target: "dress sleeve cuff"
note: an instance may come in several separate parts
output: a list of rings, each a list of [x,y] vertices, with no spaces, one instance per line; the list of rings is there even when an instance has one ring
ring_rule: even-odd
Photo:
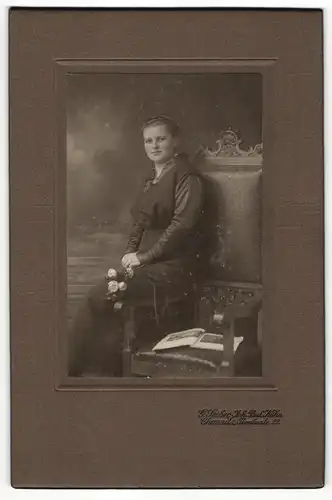
[[[150,252],[137,252],[136,254],[137,258],[139,261],[141,265],[143,265],[149,263],[150,263],[151,259],[149,253]]]

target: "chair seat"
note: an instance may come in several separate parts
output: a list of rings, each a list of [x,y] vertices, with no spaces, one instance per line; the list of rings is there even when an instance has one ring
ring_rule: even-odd
[[[229,367],[229,363],[224,362],[224,352],[199,349],[192,349],[188,347],[181,347],[174,349],[159,351],[152,351],[153,344],[145,346],[132,355],[131,367],[132,375],[156,377],[198,377],[202,376],[213,377],[225,376]]]

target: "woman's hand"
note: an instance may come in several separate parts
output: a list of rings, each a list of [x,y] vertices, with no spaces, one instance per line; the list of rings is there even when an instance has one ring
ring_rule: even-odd
[[[128,253],[123,256],[121,260],[121,265],[125,268],[131,267],[129,268],[131,268],[140,266],[140,262],[138,258],[136,253]]]

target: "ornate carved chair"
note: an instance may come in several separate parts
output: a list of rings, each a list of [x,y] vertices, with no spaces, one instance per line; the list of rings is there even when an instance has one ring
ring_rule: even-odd
[[[221,356],[212,351],[204,352],[194,358],[188,349],[174,355],[169,352],[155,352],[148,348],[132,353],[132,343],[135,336],[134,310],[139,304],[126,306],[123,310],[124,326],[125,335],[123,353],[124,375],[158,376],[196,376],[203,373],[208,376],[233,376],[234,372],[239,375],[260,375],[259,365],[252,374],[235,369],[234,337],[244,337],[244,341],[237,350],[239,360],[246,346],[259,348],[262,289],[261,280],[261,181],[263,154],[262,143],[244,152],[240,146],[241,142],[231,129],[221,134],[216,151],[202,146],[196,156],[194,162],[205,184],[206,202],[205,206],[206,224],[204,231],[206,235],[206,249],[201,268],[201,278],[197,285],[195,304],[196,313],[193,326],[203,326],[207,331],[224,334],[224,350]],[[174,297],[174,302],[180,301],[184,296]]]
[[[199,323],[205,326],[207,330],[224,333],[224,353],[219,371],[230,377],[235,374],[261,375],[261,359],[255,359],[256,367],[247,372],[243,368],[234,366],[234,336],[244,337],[244,343],[239,347],[238,358],[242,363],[243,350],[253,349],[256,353],[260,351],[262,290],[261,277],[261,231],[262,227],[261,208],[261,182],[263,158],[263,145],[259,144],[246,150],[240,148],[241,141],[231,129],[222,133],[215,150],[202,147],[197,154],[195,164],[205,180],[205,186],[208,202],[207,206],[209,226],[207,230],[210,240],[205,261],[204,279],[200,286],[199,309]]]

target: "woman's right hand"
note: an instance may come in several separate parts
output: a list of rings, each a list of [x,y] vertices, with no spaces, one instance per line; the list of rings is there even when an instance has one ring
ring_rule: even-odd
[[[121,260],[121,265],[125,268],[132,267],[136,267],[140,265],[140,263],[137,257],[137,254],[135,253],[128,253],[123,256]]]
[[[132,253],[127,253],[129,254],[126,254],[122,257],[121,262],[122,267],[126,268],[129,267],[130,262]]]

